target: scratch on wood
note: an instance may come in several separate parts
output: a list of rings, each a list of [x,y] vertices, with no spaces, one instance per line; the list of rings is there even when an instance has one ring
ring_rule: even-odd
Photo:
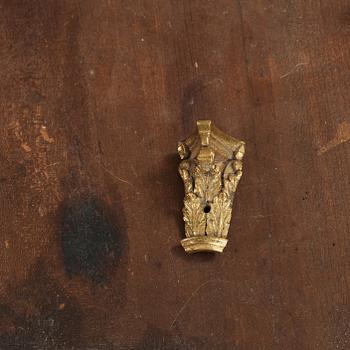
[[[42,137],[45,141],[49,143],[53,143],[54,141],[54,139],[53,138],[49,136],[47,129],[45,126],[41,126],[40,131],[40,133]]]
[[[221,279],[211,279],[213,280],[209,280],[201,284],[194,290],[190,296],[182,306],[177,313],[174,318],[171,324],[169,329],[172,329],[176,322],[178,318],[185,309],[189,303],[193,298],[199,291],[201,289],[208,284],[216,282],[228,282],[230,281],[225,281]]]
[[[218,78],[215,78],[211,80],[206,83],[205,84],[204,86],[205,88],[210,85],[218,83],[219,84],[224,85],[224,83],[222,79]]]
[[[25,142],[24,141],[21,145],[21,147],[24,151],[28,153],[32,151],[31,147]]]
[[[292,74],[297,71],[297,70],[300,66],[304,66],[308,64],[307,62],[303,62],[296,64],[290,71],[280,76],[280,79],[286,78],[288,76]]]
[[[325,153],[341,144],[346,142],[350,140],[350,123],[346,121],[344,121],[338,125],[335,137],[327,143],[319,148],[318,153],[317,151],[318,156],[319,156]]]
[[[102,164],[102,163],[97,160],[96,160],[102,169],[112,177],[117,180],[124,183],[128,184],[132,186],[135,186],[130,182],[128,182],[128,181],[121,178],[116,175],[110,170]]]
[[[173,268],[176,281],[177,281],[177,283],[178,285],[180,281],[179,280],[176,270],[174,261],[172,253],[170,249],[167,251],[169,251],[171,264]]]

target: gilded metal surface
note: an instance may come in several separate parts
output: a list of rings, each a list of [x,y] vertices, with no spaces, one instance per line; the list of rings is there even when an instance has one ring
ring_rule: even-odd
[[[245,150],[245,143],[225,134],[214,126],[210,120],[197,120],[198,132],[178,144],[178,152],[182,160],[179,166],[179,172],[184,182],[185,194],[183,212],[183,219],[185,223],[185,230],[186,238],[180,242],[187,253],[191,253],[203,251],[222,252],[227,243],[227,238],[231,217],[234,195],[239,181],[242,175],[242,160]]]

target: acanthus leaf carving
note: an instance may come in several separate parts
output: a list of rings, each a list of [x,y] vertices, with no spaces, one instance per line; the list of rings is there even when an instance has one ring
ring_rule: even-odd
[[[185,223],[185,232],[187,237],[203,235],[205,234],[206,223],[206,219],[204,211],[203,212],[201,201],[199,197],[193,193],[190,193],[186,195],[184,202],[183,214],[183,218]]]
[[[206,232],[208,236],[222,237],[226,238],[228,233],[231,218],[232,204],[230,199],[226,193],[222,192],[214,198],[213,202],[210,206],[210,210],[207,216],[207,223]]]

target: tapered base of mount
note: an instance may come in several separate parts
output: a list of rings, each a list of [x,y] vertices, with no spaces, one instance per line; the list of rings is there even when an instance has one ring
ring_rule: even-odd
[[[206,252],[222,253],[228,241],[226,238],[215,237],[211,236],[195,236],[197,237],[192,237],[181,240],[181,244],[187,253]]]

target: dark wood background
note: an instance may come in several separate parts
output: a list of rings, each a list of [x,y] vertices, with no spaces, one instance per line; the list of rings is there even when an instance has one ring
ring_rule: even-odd
[[[0,349],[119,350],[191,349],[248,350],[350,349],[349,203],[350,107],[350,3],[346,0],[258,0],[187,0],[132,1],[112,0],[0,0]],[[194,131],[196,119],[211,118],[220,129],[247,142],[244,172],[235,201],[229,243],[223,255],[199,254],[188,257],[179,245],[184,232],[181,216],[183,189],[178,172],[177,142]]]

